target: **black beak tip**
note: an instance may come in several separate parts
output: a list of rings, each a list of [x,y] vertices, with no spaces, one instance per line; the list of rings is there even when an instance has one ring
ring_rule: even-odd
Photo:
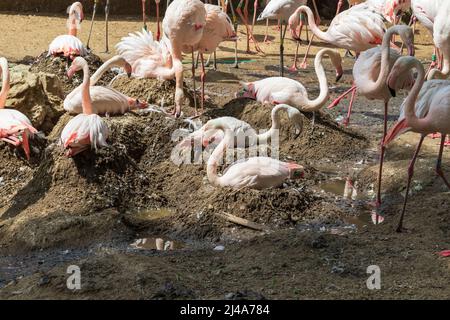
[[[394,89],[390,87],[389,86],[390,95],[391,93],[392,97],[396,97],[396,93],[395,89]]]
[[[131,73],[127,73],[128,78],[131,78]]]
[[[343,75],[344,74],[340,74],[336,76],[336,82],[339,82]]]

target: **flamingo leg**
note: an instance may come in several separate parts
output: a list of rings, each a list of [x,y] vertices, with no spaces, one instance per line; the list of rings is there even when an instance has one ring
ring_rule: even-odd
[[[383,133],[383,137],[381,142],[380,157],[379,171],[378,178],[377,199],[376,200],[376,208],[379,208],[381,205],[381,193],[382,179],[382,175],[384,160],[385,152],[386,146],[385,148],[384,141],[387,133],[387,129],[388,107],[388,102],[385,102],[384,109],[384,120]],[[377,216],[377,223],[378,221],[378,214]]]
[[[195,60],[194,53],[194,49],[192,46],[192,71],[193,89],[193,97],[194,101],[195,115],[197,115],[197,105],[196,92],[196,88],[195,71],[195,66],[194,62]]]
[[[414,175],[414,168],[418,154],[419,154],[421,147],[425,137],[425,135],[421,135],[421,137],[413,157],[410,163],[408,170],[408,179],[406,192],[404,201],[402,211],[400,218],[399,223],[396,230],[398,232],[402,232],[403,230],[403,221],[409,194],[410,187],[413,175]]]
[[[442,178],[444,182],[450,190],[450,184],[444,175],[442,168],[442,161],[443,151],[446,140],[446,134],[442,134],[441,138],[441,142],[439,152],[438,158],[436,166],[436,173]]]
[[[205,93],[205,79],[206,75],[205,71],[204,58],[203,53],[200,53],[200,58],[202,70],[201,73],[201,113],[205,112],[204,111]]]
[[[298,53],[300,43],[301,42],[297,40],[296,49],[293,61],[293,65],[288,69],[293,72],[298,71],[297,65]]]
[[[109,16],[110,4],[110,0],[106,0],[105,13],[105,26],[106,30],[105,47],[105,53],[109,53]]]
[[[19,146],[20,144],[20,139],[19,141],[16,137],[12,136],[7,136],[9,137],[4,137],[0,139],[3,141],[9,143],[15,146]]]
[[[254,8],[253,17],[251,30],[253,33],[255,23],[256,21],[256,16],[258,5],[258,0],[254,0]]]
[[[355,97],[356,93],[356,90],[353,90],[352,93],[351,100],[350,98],[350,103],[348,109],[347,117],[344,120],[343,124],[347,127],[349,125],[350,119],[351,114]]]
[[[157,23],[157,36],[156,34],[157,41],[159,41],[161,37],[160,22],[159,6],[160,2],[159,1],[156,3],[156,7]]]
[[[94,23],[96,12],[98,1],[99,0],[94,0],[93,12],[92,17],[90,28],[89,34],[86,47],[88,48],[86,49],[90,49],[90,46],[89,46],[92,33]]]
[[[216,49],[213,53],[213,69],[216,70],[217,70],[217,60]]]
[[[336,15],[335,13],[336,17],[340,12],[343,5],[343,0],[339,0],[337,6]]]
[[[236,34],[238,33],[238,26],[239,28],[238,22],[232,2],[229,3],[228,0],[227,0],[226,4],[228,5],[228,3],[230,4],[230,8],[232,16],[232,20]],[[239,68],[238,61],[238,41],[236,38],[235,45],[235,62],[233,66],[235,68]]]
[[[146,0],[142,0],[142,12],[143,22],[143,26],[144,30],[146,30],[147,32],[148,27],[147,29],[146,16]]]
[[[254,37],[253,33],[252,32],[249,27],[248,20],[246,16],[242,14],[242,12],[241,8],[244,0],[241,0],[238,5],[236,9],[236,11],[244,23],[246,28],[247,34],[247,53],[251,53],[249,45],[250,40],[251,38],[255,46],[256,51],[262,53],[264,52],[260,49],[260,48],[258,43]],[[249,0],[246,0],[246,4],[248,1]]]
[[[305,55],[300,67],[304,69],[307,67],[307,58],[309,54],[310,49],[312,44],[313,38],[314,40],[315,35],[313,34],[309,42]]]
[[[281,24],[280,33],[280,76],[283,77],[284,75],[284,40],[287,28],[287,24],[285,24],[284,31],[283,30],[283,24]]]
[[[337,106],[341,101],[344,98],[349,94],[357,89],[356,86],[352,86],[349,90],[345,91],[342,95],[338,96],[328,107],[328,109],[331,109]]]
[[[265,36],[263,41],[266,43],[270,43],[270,40],[268,38],[269,20],[270,19],[266,19],[266,25],[265,32]]]
[[[28,129],[24,129],[22,133],[22,146],[26,156],[27,160],[31,159],[30,158],[30,151],[28,135]]]

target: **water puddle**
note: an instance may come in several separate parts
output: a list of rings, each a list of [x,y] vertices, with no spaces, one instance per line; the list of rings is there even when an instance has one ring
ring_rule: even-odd
[[[171,239],[160,237],[149,237],[143,238],[138,239],[129,246],[135,249],[164,251],[173,250],[179,250],[185,248],[185,244],[179,241],[169,240]]]

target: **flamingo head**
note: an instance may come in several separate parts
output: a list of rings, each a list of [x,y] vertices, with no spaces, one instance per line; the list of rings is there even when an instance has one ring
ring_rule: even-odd
[[[411,71],[412,65],[416,59],[413,57],[405,56],[398,59],[397,60],[391,70],[388,76],[386,83],[392,96],[395,97],[396,95],[396,89],[401,87],[403,81],[405,77],[405,73],[409,73]]]
[[[256,92],[254,83],[248,83],[242,82],[241,81],[242,89],[235,94],[236,98],[247,98],[256,99]]]
[[[81,57],[76,57],[73,61],[68,71],[67,72],[67,76],[70,78],[68,79],[72,78],[75,73],[83,69],[83,68],[87,63],[85,59]]]
[[[415,55],[414,40],[414,34],[412,28],[405,25],[398,25],[394,27],[396,27],[400,36],[408,51],[408,55],[413,56]]]
[[[301,179],[305,177],[304,167],[295,163],[288,163],[287,166],[289,170],[289,178],[294,180],[295,179]]]
[[[81,23],[83,21],[84,17],[83,6],[81,3],[82,2],[75,2],[68,8],[68,12],[69,16],[70,16],[74,15],[77,20]]]

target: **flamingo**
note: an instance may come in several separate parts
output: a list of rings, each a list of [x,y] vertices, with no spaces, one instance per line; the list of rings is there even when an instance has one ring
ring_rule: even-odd
[[[75,2],[69,7],[68,11],[69,17],[67,21],[67,25],[70,32],[66,35],[61,35],[57,37],[50,43],[48,51],[48,56],[52,55],[56,56],[61,54],[65,57],[72,59],[76,56],[84,56],[87,54],[87,50],[81,41],[77,37],[77,31],[80,27],[80,23],[82,22],[84,16],[83,11],[83,5],[79,2]]]
[[[284,41],[285,35],[287,28],[286,24],[289,18],[299,6],[306,5],[307,1],[305,0],[271,0],[267,5],[263,11],[259,16],[257,20],[259,21],[264,20],[280,20],[280,76],[283,76],[284,72]],[[286,26],[283,32],[283,24]]]
[[[281,128],[280,113],[282,112],[286,112],[289,118],[293,123],[295,128],[295,135],[298,136],[302,132],[303,124],[301,113],[295,108],[285,104],[280,104],[273,107],[271,114],[272,124],[270,129],[263,133],[258,134],[252,126],[246,122],[229,116],[213,119],[209,121],[199,129],[193,132],[182,141],[179,145],[186,151],[190,152],[190,148],[193,145],[201,144],[205,147],[212,143],[220,143],[224,137],[224,132],[220,130],[207,130],[206,128],[214,125],[218,123],[225,124],[233,133],[237,138],[238,136],[237,142],[245,141],[245,146],[240,145],[237,147],[253,146],[258,142],[265,142],[273,136]]]
[[[222,158],[224,152],[228,145],[233,145],[234,137],[233,132],[226,124],[219,122],[206,126],[205,130],[222,130],[224,133],[224,138],[218,146],[216,147],[208,160],[207,167],[207,177],[211,184],[217,187],[231,187],[237,189],[246,188],[257,189],[259,190],[282,185],[286,179],[298,179],[304,177],[304,168],[298,164],[282,162],[278,160],[268,157],[251,157],[233,164],[224,172],[222,176],[218,176],[217,172],[217,168]]]
[[[65,153],[67,157],[72,157],[86,150],[90,147],[95,150],[100,147],[107,147],[107,142],[106,141],[109,135],[109,130],[106,124],[94,111],[90,94],[90,85],[89,68],[85,59],[81,57],[76,57],[73,62],[67,73],[68,77],[71,78],[76,71],[83,70],[83,82],[81,86],[82,104],[83,113],[79,114],[69,121],[61,133],[61,144],[66,151]]]
[[[156,5],[156,9],[157,25],[156,40],[159,41],[160,39],[160,21],[159,8],[160,0],[155,0]],[[146,0],[141,0],[142,2],[142,10],[144,30],[147,30],[146,17]]]
[[[418,73],[417,79],[413,87],[409,93],[402,106],[402,112],[399,119],[389,132],[383,144],[387,145],[402,133],[409,130],[421,134],[421,137],[408,169],[408,178],[405,198],[397,230],[400,233],[403,229],[403,220],[407,204],[410,186],[414,172],[415,163],[425,137],[429,134],[435,132],[441,132],[441,140],[436,167],[436,172],[441,178],[450,190],[450,184],[444,175],[442,168],[442,158],[446,135],[450,133],[450,86],[448,81],[442,82],[436,82],[437,80],[431,80],[424,88],[424,83],[425,71],[421,62],[412,57],[401,57],[394,65],[389,75],[387,82],[390,89],[395,93],[395,84],[402,73],[402,70],[415,68]],[[431,95],[429,91],[433,91]]]
[[[383,16],[374,10],[368,4],[362,4],[356,5],[345,11],[337,15],[332,21],[326,32],[321,31],[317,26],[314,20],[314,16],[310,8],[306,6],[299,7],[289,19],[289,25],[293,38],[298,39],[295,28],[299,23],[299,12],[307,13],[308,19],[308,23],[313,33],[313,37],[311,39],[306,52],[303,64],[305,63],[314,36],[339,48],[343,48],[351,51],[355,51],[357,55],[361,52],[381,44],[382,39],[386,30]]]
[[[37,131],[32,125],[30,120],[22,113],[13,109],[6,109],[5,106],[7,97],[10,87],[10,74],[8,65],[8,61],[4,58],[0,56],[0,70],[2,77],[2,88],[0,92],[0,139],[17,147],[22,146],[22,147],[28,160],[30,157],[29,138],[33,136]]]
[[[411,7],[414,19],[412,17],[411,24],[417,19],[430,33],[433,37],[434,29],[434,22],[436,17],[441,10],[443,10],[442,6],[444,2],[440,0],[411,0]],[[435,67],[437,62],[438,68],[440,68],[442,63],[441,55],[439,51],[435,46],[431,64],[430,63],[429,71]]]
[[[105,71],[114,66],[123,67],[129,75],[131,72],[131,66],[120,56],[115,56],[103,64],[90,79],[90,90],[92,109],[93,114],[123,114],[128,111],[135,109],[142,109],[147,107],[147,103],[129,97],[121,93],[114,89],[108,87],[96,86],[95,85]],[[64,101],[64,109],[72,114],[79,114],[83,112],[82,103],[83,97],[82,99],[83,84],[71,91]]]
[[[450,13],[450,3],[446,1],[440,4],[439,9],[434,21],[433,34],[433,38],[436,48],[440,51],[442,66],[442,71],[436,68],[432,69],[428,75],[428,79],[444,79],[448,77],[450,73],[450,23],[449,19]]]
[[[313,112],[313,115],[325,104],[329,97],[329,90],[326,76],[323,64],[323,58],[328,54],[336,70],[336,81],[339,81],[343,74],[340,54],[334,50],[325,48],[319,51],[315,58],[315,68],[319,83],[320,89],[319,95],[315,100],[310,100],[306,88],[299,82],[289,78],[279,77],[272,77],[248,83],[242,83],[243,89],[235,95],[238,97],[246,97],[254,99],[264,104],[287,104],[295,107],[305,112]]]
[[[351,7],[358,4],[365,2],[367,0],[347,0],[349,7]],[[339,0],[337,6],[336,15],[335,13],[336,17],[341,11],[342,5],[343,7],[344,0]]]
[[[351,111],[356,91],[367,98],[384,101],[384,116],[383,137],[381,141],[380,156],[380,160],[377,191],[376,208],[379,208],[381,204],[381,192],[382,174],[385,151],[383,142],[387,132],[388,103],[392,96],[386,82],[390,69],[401,56],[394,50],[390,48],[390,42],[393,35],[398,34],[406,45],[411,56],[414,55],[414,35],[411,28],[403,25],[397,25],[388,29],[384,36],[382,46],[374,48],[364,51],[356,61],[353,69],[354,85],[351,89],[336,99],[329,107],[335,107],[346,94],[352,93],[349,109],[344,124],[348,125],[350,119]],[[414,81],[414,76],[411,70],[405,70],[395,85],[396,90],[403,89],[409,89]]]

